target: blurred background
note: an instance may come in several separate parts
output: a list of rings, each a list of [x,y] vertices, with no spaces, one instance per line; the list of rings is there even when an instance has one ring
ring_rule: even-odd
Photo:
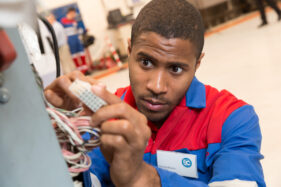
[[[227,89],[238,97],[253,105],[260,118],[260,123],[263,136],[262,148],[261,152],[265,157],[262,163],[267,185],[271,187],[280,187],[281,183],[279,171],[281,167],[281,145],[280,109],[281,103],[281,18],[280,8],[281,1],[257,0],[187,0],[199,9],[202,15],[206,30],[206,41],[204,49],[205,55],[202,64],[197,73],[198,79],[204,83],[209,84],[219,89]],[[109,90],[114,92],[116,88],[127,86],[129,83],[127,65],[128,49],[128,39],[130,38],[132,25],[141,8],[151,0],[47,0],[33,1],[16,0],[12,1],[6,0],[0,0],[0,30],[17,26],[27,54],[29,62],[33,65],[42,79],[44,87],[48,86],[57,76],[68,73],[74,70],[79,70],[85,74],[93,76],[100,81],[106,84]]]
[[[62,24],[62,18],[66,17],[69,8],[74,8],[77,14],[72,17],[78,24],[80,38],[85,50],[80,50],[84,53],[86,62],[81,62],[75,65],[78,70],[81,64],[87,64],[88,68],[83,70],[88,73],[98,73],[111,68],[117,65],[122,66],[119,62],[126,63],[127,53],[127,43],[131,33],[131,27],[140,10],[149,0],[80,0],[76,1],[70,0],[50,0],[46,1],[40,1],[41,8],[39,12],[43,15],[47,12],[47,14],[53,14],[56,20]],[[251,13],[255,11],[259,8],[257,0],[187,0],[198,8],[202,15],[205,24],[206,32],[210,31],[215,27],[237,18]],[[76,42],[67,42],[71,45]],[[75,49],[71,54],[75,54]],[[76,48],[71,46],[70,46],[70,48]],[[266,5],[264,1],[264,6]]]
[[[55,21],[62,25],[65,29],[69,47],[75,67],[85,73],[90,74],[94,73],[99,74],[117,65],[122,68],[122,64],[126,63],[127,55],[127,43],[131,33],[131,27],[140,10],[149,0],[80,0],[76,1],[70,0],[52,0],[46,1],[40,0],[38,7],[38,12],[52,24]],[[257,0],[190,0],[188,1],[198,8],[202,15],[207,33],[217,26],[228,22],[232,20],[251,13],[259,9]],[[73,33],[67,24],[67,20],[78,24],[74,27],[78,30]],[[74,34],[77,34],[82,46],[79,46],[79,42],[75,42]],[[69,9],[74,9],[73,15],[68,14]],[[263,6],[267,5],[265,1]],[[65,19],[68,15],[69,19]]]

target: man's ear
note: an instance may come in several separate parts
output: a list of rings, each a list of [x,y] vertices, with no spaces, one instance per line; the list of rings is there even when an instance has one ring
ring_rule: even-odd
[[[131,39],[129,37],[128,42],[128,53],[130,56],[131,52]]]
[[[200,67],[201,63],[202,60],[205,55],[205,54],[206,53],[202,52],[199,58],[196,63],[196,72],[199,67]]]

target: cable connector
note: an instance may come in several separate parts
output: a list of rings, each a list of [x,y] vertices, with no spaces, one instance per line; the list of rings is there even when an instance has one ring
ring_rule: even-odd
[[[91,90],[91,85],[88,83],[77,79],[70,85],[69,90],[76,96],[88,107],[94,112],[95,112],[103,106],[107,105],[107,103],[102,99],[94,94]]]

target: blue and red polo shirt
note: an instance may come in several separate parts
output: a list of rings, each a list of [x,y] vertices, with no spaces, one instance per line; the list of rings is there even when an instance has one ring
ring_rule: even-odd
[[[161,185],[166,187],[183,186],[208,186],[209,183],[237,179],[247,181],[255,181],[261,187],[266,186],[264,180],[262,168],[260,161],[263,157],[260,153],[261,139],[262,139],[259,124],[259,120],[252,106],[238,99],[226,90],[219,91],[211,86],[205,85],[199,82],[195,76],[185,96],[179,104],[173,110],[160,129],[157,129],[152,123],[148,123],[152,131],[152,135],[149,141],[144,154],[144,161],[156,168],[161,180]],[[181,176],[173,172],[162,169],[157,166],[156,150],[186,153],[196,155],[197,159],[197,167],[198,177],[197,179]],[[102,186],[114,186],[111,181],[109,171],[109,166],[98,147],[89,153],[93,163],[88,172],[84,173],[84,182],[86,187],[92,187],[90,172],[98,179]],[[136,108],[135,102],[131,87],[117,89],[116,95],[123,99],[123,101]]]

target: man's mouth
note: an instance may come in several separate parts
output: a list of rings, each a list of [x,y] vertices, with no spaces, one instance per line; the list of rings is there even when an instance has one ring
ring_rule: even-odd
[[[148,111],[158,112],[162,111],[166,109],[168,105],[167,103],[160,100],[159,100],[152,98],[144,98],[146,99],[142,99],[142,102],[146,109],[150,110]]]

